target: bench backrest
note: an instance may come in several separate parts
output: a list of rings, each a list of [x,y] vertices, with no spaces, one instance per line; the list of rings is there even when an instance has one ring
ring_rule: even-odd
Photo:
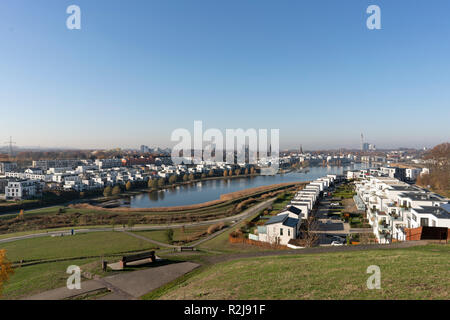
[[[149,251],[151,252],[146,252],[133,255],[125,256],[123,256],[121,261],[124,262],[131,262],[144,259],[150,258],[154,259],[155,257],[155,251]]]

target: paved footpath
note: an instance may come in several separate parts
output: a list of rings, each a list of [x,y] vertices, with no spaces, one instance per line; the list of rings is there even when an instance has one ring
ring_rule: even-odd
[[[156,289],[197,268],[199,264],[188,262],[180,262],[156,267],[152,267],[142,270],[122,273],[95,280],[90,280],[81,282],[81,289],[70,290],[64,287],[48,291],[25,298],[23,300],[58,300],[74,298],[81,295],[92,294],[101,290],[108,289],[111,293],[101,297],[100,300],[134,300],[149,292]]]
[[[384,250],[407,248],[416,246],[427,245],[427,241],[422,240],[420,241],[413,241],[401,242],[390,244],[370,244],[366,245],[336,246],[324,246],[290,250],[285,250],[263,251],[241,253],[218,255],[208,256],[204,258],[205,261],[212,264],[246,258],[271,256],[292,255],[310,254],[334,252],[347,252],[352,251],[375,250],[386,249]]]
[[[69,235],[72,228],[75,233],[88,233],[97,232],[120,231],[141,231],[162,230],[174,228],[185,227],[209,225],[222,222],[234,222],[235,223],[241,221],[254,214],[259,210],[266,208],[272,204],[275,198],[272,198],[249,208],[237,215],[233,216],[203,221],[180,224],[158,225],[140,226],[121,228],[102,227],[77,229],[72,227],[68,227],[63,230],[28,234],[20,236],[16,236],[8,238],[0,239],[0,243],[4,243],[16,241],[41,237],[46,237],[54,235],[57,236],[64,234]],[[157,244],[162,247],[172,247],[169,245],[158,242]]]

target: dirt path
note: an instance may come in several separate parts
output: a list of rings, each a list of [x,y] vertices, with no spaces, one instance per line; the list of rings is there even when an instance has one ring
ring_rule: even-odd
[[[122,231],[126,234],[144,241],[149,242],[153,244],[155,244],[161,247],[175,248],[176,246],[164,243],[148,238],[131,232],[126,231]]]

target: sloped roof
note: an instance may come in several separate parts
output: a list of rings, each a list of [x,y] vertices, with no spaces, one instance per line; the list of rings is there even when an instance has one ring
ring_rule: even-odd
[[[266,225],[279,223],[283,223],[288,217],[288,214],[282,214],[284,215],[280,215],[274,216],[268,220],[265,224]]]
[[[298,208],[293,206],[288,206],[287,209],[287,211],[289,211],[297,215],[300,215],[302,213],[301,209]]]
[[[450,213],[450,203],[446,203],[448,204],[442,204],[441,207],[449,213]]]
[[[283,224],[285,226],[291,227],[294,228],[298,225],[299,219],[289,217],[289,218],[284,221]]]

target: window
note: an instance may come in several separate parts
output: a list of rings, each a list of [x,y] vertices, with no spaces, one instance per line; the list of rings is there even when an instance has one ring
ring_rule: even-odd
[[[283,234],[283,228],[280,228],[280,236],[284,235]]]
[[[421,218],[420,221],[420,225],[423,226],[428,226],[428,218]]]
[[[290,236],[290,230],[288,228],[288,236]]]

